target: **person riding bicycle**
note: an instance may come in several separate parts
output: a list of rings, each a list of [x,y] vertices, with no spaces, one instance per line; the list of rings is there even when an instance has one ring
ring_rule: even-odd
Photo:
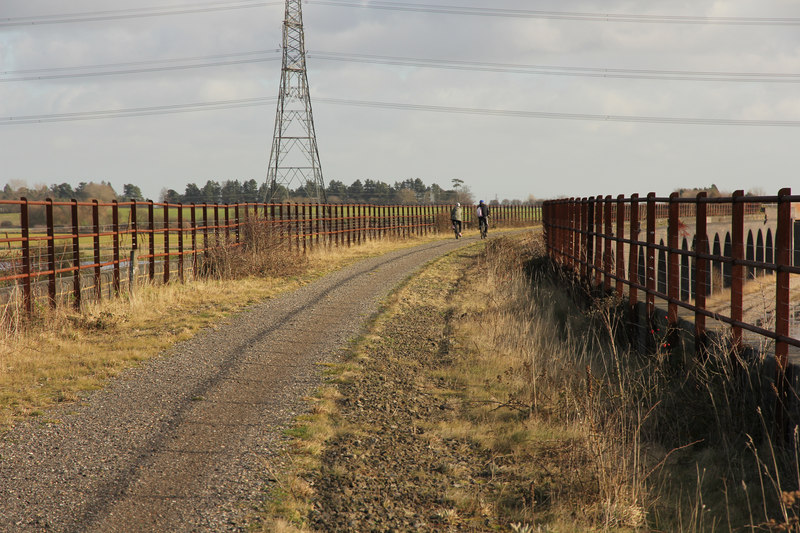
[[[479,228],[483,236],[488,230],[488,225],[489,207],[485,203],[481,199],[477,207],[476,212],[479,224]]]
[[[457,237],[461,237],[462,227],[462,209],[460,203],[456,203],[455,207],[451,208],[451,221],[453,225],[454,231],[457,232]]]

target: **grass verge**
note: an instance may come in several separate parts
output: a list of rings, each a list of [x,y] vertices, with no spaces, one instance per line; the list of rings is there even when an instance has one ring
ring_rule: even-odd
[[[259,254],[236,255],[224,250],[214,251],[207,277],[181,284],[139,286],[133,294],[85,305],[79,313],[70,308],[38,308],[32,318],[21,319],[21,309],[0,308],[0,431],[22,418],[43,416],[48,408],[61,403],[75,401],[85,392],[100,388],[122,370],[159,354],[177,342],[188,339],[204,327],[221,327],[225,317],[248,306],[297,288],[329,272],[366,257],[444,237],[372,241],[357,247],[317,249],[305,256],[289,253],[280,249],[253,246]]]
[[[396,292],[368,334],[356,344],[349,360],[327,367],[328,383],[311,401],[311,412],[297,421],[285,476],[277,476],[257,522],[262,531],[372,530],[565,532],[580,531],[800,531],[800,481],[797,431],[784,446],[775,442],[765,409],[772,400],[756,363],[713,350],[705,360],[666,351],[640,355],[625,347],[619,303],[612,298],[591,301],[580,298],[582,291],[550,266],[537,239],[495,239],[438,260]]]

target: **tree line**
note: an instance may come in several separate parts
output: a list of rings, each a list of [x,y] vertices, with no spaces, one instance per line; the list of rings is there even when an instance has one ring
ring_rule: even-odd
[[[452,179],[450,188],[446,188],[435,183],[428,185],[418,178],[388,183],[374,179],[356,180],[348,185],[338,180],[330,180],[325,187],[325,196],[329,203],[356,203],[380,205],[448,204],[459,202],[466,204],[476,203],[473,194],[460,178]],[[124,184],[120,195],[109,182],[81,182],[76,186],[66,183],[29,187],[22,181],[11,181],[0,192],[0,200],[18,200],[21,196],[37,202],[49,198],[58,201],[87,201],[96,199],[102,202],[133,200],[146,200],[139,186],[132,184]],[[188,183],[182,192],[169,188],[162,189],[158,201],[172,203],[253,203],[264,202],[268,195],[269,189],[268,184],[251,179],[246,181],[230,180],[219,181],[209,180],[204,184]],[[316,201],[312,192],[314,188],[310,185],[291,189],[279,185],[272,202],[305,202]],[[490,200],[489,204],[517,204],[522,202],[505,200],[501,202]],[[0,212],[17,211],[13,206],[0,206]]]

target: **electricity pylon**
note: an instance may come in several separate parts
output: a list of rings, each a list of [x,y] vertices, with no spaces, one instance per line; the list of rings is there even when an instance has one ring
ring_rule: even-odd
[[[301,0],[287,0],[283,27],[281,79],[267,181],[268,186],[267,201],[273,201],[279,186],[289,188],[305,187],[309,196],[319,201],[325,201],[325,190],[317,146],[307,77]]]

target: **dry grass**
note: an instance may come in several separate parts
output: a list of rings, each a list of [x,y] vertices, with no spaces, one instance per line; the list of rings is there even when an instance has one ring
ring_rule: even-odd
[[[32,318],[25,318],[18,299],[0,309],[0,430],[22,417],[43,415],[47,408],[59,403],[74,401],[87,391],[98,389],[122,370],[157,355],[175,343],[189,338],[205,327],[218,327],[224,317],[245,307],[294,289],[324,274],[364,257],[376,255],[395,249],[419,244],[423,239],[371,241],[359,247],[317,248],[305,256],[278,247],[268,233],[248,235],[244,241],[250,245],[231,250],[214,250],[203,278],[183,284],[153,285],[145,284],[119,298],[86,304],[79,313],[68,307],[52,310],[46,307],[37,308]],[[445,237],[430,236],[427,240]]]

